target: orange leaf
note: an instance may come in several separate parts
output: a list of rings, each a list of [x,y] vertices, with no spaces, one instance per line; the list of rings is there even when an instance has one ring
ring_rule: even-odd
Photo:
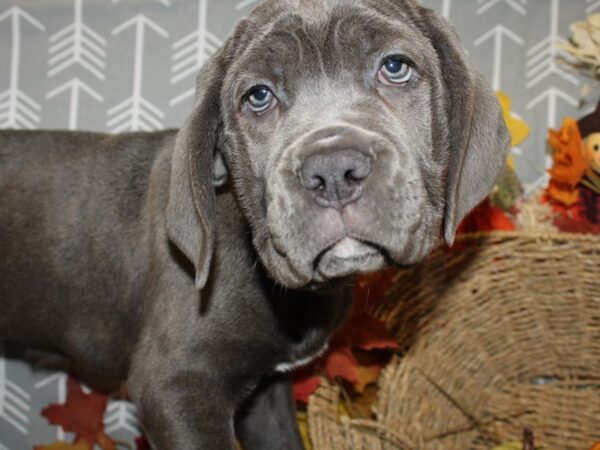
[[[102,448],[106,450],[114,449],[114,442],[104,434],[103,415],[107,402],[107,396],[96,392],[85,394],[76,380],[69,377],[67,384],[68,391],[66,404],[53,404],[42,410],[42,415],[47,418],[50,423],[54,425],[60,425],[65,431],[75,433],[77,441],[83,440],[92,446],[100,440]]]
[[[104,450],[116,450],[116,445],[114,441],[102,431],[99,431],[96,436],[96,440],[99,446]]]
[[[553,151],[553,166],[548,172],[551,178],[551,183],[552,189],[547,193],[551,198],[560,203],[567,205],[573,204],[577,196],[576,187],[585,173],[588,165],[583,150],[583,145],[581,135],[576,121],[572,118],[565,118],[560,130],[549,130],[548,142]]]
[[[594,444],[593,445],[590,449],[591,450],[600,450],[600,441],[599,441]]]
[[[91,446],[83,440],[79,440],[74,444],[69,444],[63,441],[56,441],[54,444],[42,446],[34,446],[34,450],[91,450]]]
[[[571,188],[568,184],[560,183],[553,179],[551,179],[547,191],[549,197],[563,205],[568,207],[573,205],[577,203],[579,199],[579,190],[575,188]]]
[[[357,369],[358,373],[358,377],[357,381],[354,386],[357,392],[362,394],[367,386],[377,381],[381,370],[381,367],[377,365],[371,366],[359,366]]]

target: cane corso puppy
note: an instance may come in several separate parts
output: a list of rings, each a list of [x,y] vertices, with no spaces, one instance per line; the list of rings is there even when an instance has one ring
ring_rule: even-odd
[[[323,350],[328,338],[344,318],[349,305],[348,285],[353,274],[419,262],[441,238],[451,244],[458,222],[489,192],[505,160],[509,137],[493,92],[466,56],[452,28],[445,20],[412,0],[272,0],[266,2],[241,23],[199,74],[194,108],[181,131],[111,135],[78,132],[2,131],[0,142],[0,339],[59,352],[102,374],[126,380],[152,447],[159,450],[234,449],[236,431],[245,449],[302,449],[294,424],[288,380],[274,375],[306,362]]]

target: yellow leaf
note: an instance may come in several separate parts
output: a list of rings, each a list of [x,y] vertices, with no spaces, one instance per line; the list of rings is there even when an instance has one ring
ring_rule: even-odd
[[[525,122],[511,114],[510,110],[511,102],[511,98],[505,93],[497,90],[496,95],[500,103],[505,121],[509,130],[511,137],[511,147],[515,147],[521,144],[527,137],[530,131],[529,126]]]
[[[516,442],[511,442],[503,444],[494,448],[493,450],[522,450],[523,448],[523,444],[524,443],[515,441]]]
[[[310,441],[308,430],[307,419],[307,413],[302,411],[296,411],[296,417],[301,436],[306,450],[312,450],[312,445]]]
[[[377,386],[373,385],[369,385],[361,395],[357,397],[353,405],[353,409],[358,418],[367,419],[374,419],[373,405],[377,402],[378,390]]]
[[[512,441],[514,442],[509,442],[493,448],[492,450],[523,450],[523,442],[517,441]],[[536,446],[536,450],[547,450],[546,447],[540,447]],[[594,448],[590,449],[591,450],[600,450],[600,446],[598,449]]]
[[[91,450],[91,448],[83,439],[73,444],[69,444],[63,441],[57,441],[53,444],[45,446],[35,446],[33,450]]]
[[[340,401],[338,404],[338,415],[339,417],[346,416],[351,416],[351,415],[347,407],[343,401]]]

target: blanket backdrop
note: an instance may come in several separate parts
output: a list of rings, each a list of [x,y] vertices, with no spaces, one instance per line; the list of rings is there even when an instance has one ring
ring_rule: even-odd
[[[226,37],[237,20],[249,12],[261,0],[0,0],[0,128],[66,128],[115,132],[139,130],[153,130],[181,125],[191,108],[195,74]],[[512,112],[526,121],[532,130],[530,136],[520,147],[513,150],[517,172],[527,190],[532,190],[546,181],[544,169],[547,165],[546,140],[548,127],[559,127],[564,115],[583,116],[595,101],[578,110],[579,94],[584,81],[555,62],[555,41],[568,38],[570,23],[600,9],[600,0],[424,0],[425,4],[438,10],[455,24],[467,50],[477,62],[496,90],[502,90],[512,98]],[[0,450],[24,450],[40,444],[49,444],[66,435],[60,428],[49,425],[39,412],[50,403],[64,402],[66,394],[66,374],[47,369],[34,368],[20,360],[19,352],[0,348]],[[139,432],[134,409],[126,402],[115,399],[109,405],[105,417],[106,431],[115,438],[132,442]]]

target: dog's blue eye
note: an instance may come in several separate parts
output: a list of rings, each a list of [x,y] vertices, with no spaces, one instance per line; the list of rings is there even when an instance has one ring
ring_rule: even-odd
[[[263,112],[270,108],[274,100],[274,96],[272,92],[268,87],[264,86],[256,86],[249,91],[247,98],[248,103],[250,107],[254,112],[258,113]]]
[[[413,66],[407,61],[398,57],[390,57],[384,61],[380,68],[378,76],[381,82],[390,85],[400,85],[405,83],[411,79],[413,75]]]
[[[395,60],[391,59],[386,62],[385,65],[387,72],[393,74],[397,74],[401,72],[403,68],[404,64],[404,63],[398,60]]]

